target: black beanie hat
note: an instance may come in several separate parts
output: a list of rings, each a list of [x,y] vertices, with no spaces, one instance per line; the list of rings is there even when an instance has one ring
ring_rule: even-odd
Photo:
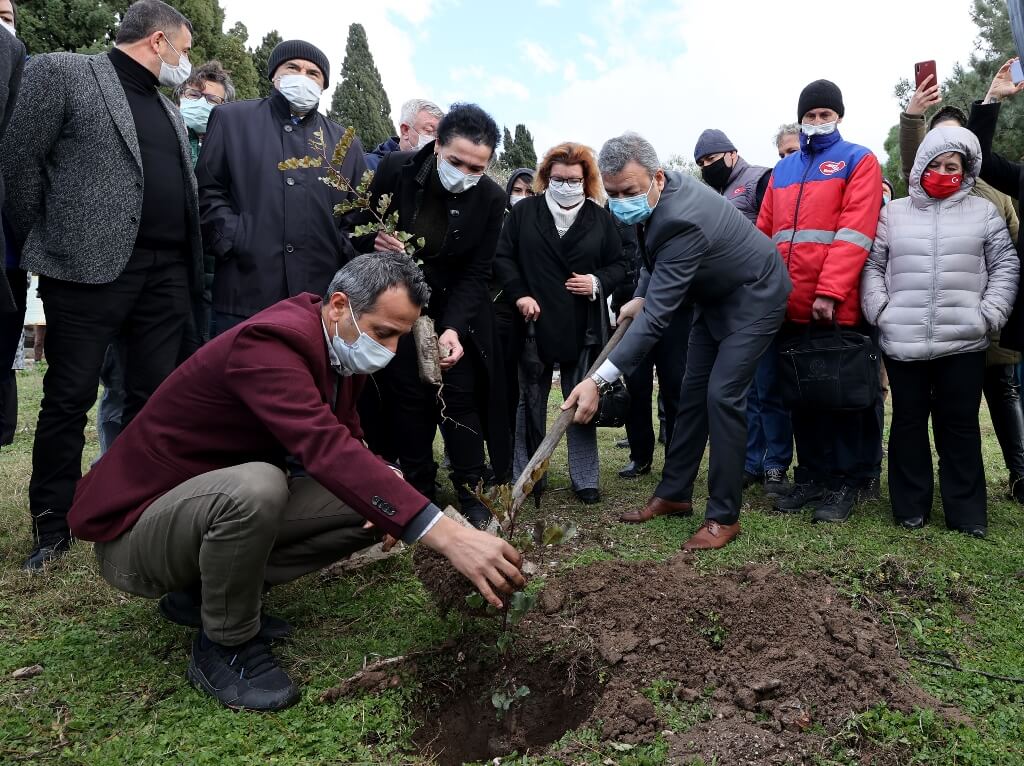
[[[842,94],[838,86],[829,80],[821,79],[811,83],[804,88],[799,97],[797,122],[801,122],[804,115],[810,110],[820,108],[827,108],[836,112],[840,117],[844,117],[844,107]]]
[[[280,65],[287,61],[295,59],[301,59],[309,61],[317,65],[324,74],[324,88],[329,87],[330,65],[327,56],[317,47],[307,42],[300,40],[288,40],[280,43],[274,48],[269,57],[267,75],[268,79],[273,79],[274,73]]]

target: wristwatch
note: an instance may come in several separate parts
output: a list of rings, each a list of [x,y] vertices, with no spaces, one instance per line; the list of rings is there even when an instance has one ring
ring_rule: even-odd
[[[604,395],[610,393],[613,389],[613,383],[606,380],[596,373],[593,373],[590,377],[597,387],[599,394]]]

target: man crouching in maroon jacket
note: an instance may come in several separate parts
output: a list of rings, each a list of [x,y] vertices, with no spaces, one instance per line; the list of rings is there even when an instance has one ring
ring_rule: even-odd
[[[199,627],[188,670],[189,681],[231,708],[277,710],[297,702],[300,691],[278,664],[268,645],[271,639],[291,633],[288,624],[260,613],[264,587],[285,583],[325,566],[377,541],[383,533],[410,543],[419,540],[444,555],[497,608],[499,595],[523,586],[520,554],[503,540],[452,521],[365,447],[355,406],[366,375],[383,368],[392,357],[400,337],[410,331],[430,293],[417,266],[405,255],[380,253],[358,257],[336,273],[325,299],[307,293],[278,303],[204,346],[161,385],[142,411],[80,483],[68,519],[77,538],[93,541],[103,577],[119,590],[161,600],[161,612],[172,621]],[[309,476],[289,478],[283,465],[290,454],[299,461]]]

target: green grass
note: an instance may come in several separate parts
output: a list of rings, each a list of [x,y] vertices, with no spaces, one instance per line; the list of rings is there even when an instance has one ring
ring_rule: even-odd
[[[278,715],[233,714],[191,689],[184,678],[190,635],[158,617],[153,603],[114,592],[95,574],[89,545],[81,544],[46,576],[30,577],[17,570],[30,540],[26,500],[35,417],[41,390],[39,370],[20,372],[21,424],[15,443],[0,459],[0,763],[123,764],[227,764],[418,763],[410,747],[417,688],[405,688],[324,706],[319,694],[373,658],[429,648],[476,626],[438,615],[414,577],[407,556],[343,577],[313,576],[272,592],[267,607],[298,626],[297,640],[280,651],[286,667],[304,686],[302,703]],[[700,556],[699,565],[709,573],[751,562],[774,562],[791,571],[817,571],[832,578],[854,604],[885,603],[904,652],[943,659],[943,651],[965,667],[1018,678],[1024,675],[1024,509],[1004,500],[1004,468],[984,410],[985,458],[990,494],[990,537],[982,541],[947,532],[938,523],[915,535],[894,528],[885,501],[861,507],[847,525],[813,528],[804,517],[775,517],[762,512],[768,505],[756,492],[748,493],[741,537],[726,549]],[[942,700],[957,705],[971,717],[970,726],[954,726],[930,713],[904,714],[880,707],[851,719],[820,763],[857,763],[848,747],[859,739],[907,764],[1024,764],[1024,686],[915,662],[911,665],[916,681]],[[579,522],[582,534],[561,557],[561,567],[576,568],[604,559],[663,560],[673,555],[698,522],[661,519],[640,528],[614,522],[621,509],[642,504],[657,483],[653,476],[628,484],[614,476],[628,456],[613,446],[621,431],[601,432],[603,504],[594,509],[578,505],[567,490],[564,445],[554,458],[552,490],[545,498],[542,515]],[[592,729],[566,735],[581,746],[577,763],[663,764],[668,756],[665,740],[623,751],[601,741]],[[669,726],[682,730],[707,717],[706,705],[673,706],[657,682],[648,690]],[[31,680],[13,681],[12,671],[39,662],[44,672]],[[86,463],[95,456],[95,426],[90,420]],[[553,764],[555,759],[517,757],[504,763]]]

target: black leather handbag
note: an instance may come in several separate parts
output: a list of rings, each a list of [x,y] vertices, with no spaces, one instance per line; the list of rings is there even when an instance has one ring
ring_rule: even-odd
[[[588,319],[588,324],[579,361],[578,379],[583,380],[611,337],[607,308],[603,292],[599,292],[598,298],[591,303]],[[596,427],[622,427],[627,419],[630,407],[630,396],[624,380],[621,376],[611,384],[611,389],[600,395],[598,409],[589,425]]]
[[[812,322],[805,334],[791,339],[781,345],[779,353],[779,387],[784,404],[790,408],[804,408],[835,411],[853,411],[867,409],[875,404],[880,392],[880,353],[872,339],[854,330],[841,328],[835,323],[830,327],[815,326]]]

